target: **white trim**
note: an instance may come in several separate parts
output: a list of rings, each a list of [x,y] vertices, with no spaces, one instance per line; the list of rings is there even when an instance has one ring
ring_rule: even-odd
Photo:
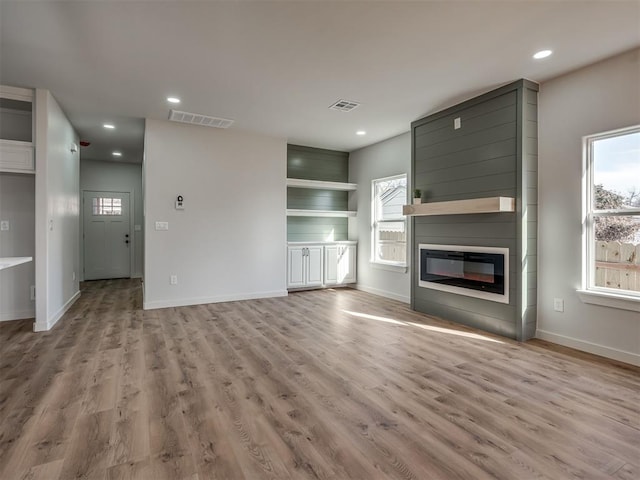
[[[372,287],[367,286],[360,284],[356,284],[351,287],[358,290],[375,295],[395,300],[406,304],[410,304],[410,297],[408,296],[400,295],[390,292]]]
[[[596,254],[595,249],[595,226],[594,217],[606,215],[640,215],[640,208],[633,208],[626,210],[619,209],[613,210],[602,210],[596,211],[594,207],[594,170],[593,145],[596,141],[633,134],[640,133],[640,125],[622,128],[597,134],[589,135],[582,137],[583,143],[582,182],[582,269],[581,290],[577,291],[583,302],[630,310],[635,308],[625,308],[625,301],[620,302],[599,303],[599,299],[605,302],[604,297],[608,296],[614,298],[616,294],[610,295],[606,292],[594,291],[603,287],[596,286],[595,271]],[[581,291],[585,296],[580,295]]]
[[[386,222],[404,222],[405,237],[410,240],[409,227],[409,223],[406,217],[402,216],[395,219],[381,220],[377,220],[377,206],[376,185],[382,182],[405,179],[405,188],[407,191],[407,195],[409,195],[409,177],[408,172],[394,175],[380,178],[375,178],[371,180],[370,214],[370,256],[369,261],[372,266],[379,269],[398,272],[400,268],[404,268],[404,273],[406,273],[406,262],[404,266],[397,264],[388,264],[378,261],[377,254],[376,229],[379,223]],[[408,239],[405,243],[405,259],[409,258],[409,243]],[[385,267],[395,267],[393,269]]]
[[[39,321],[34,322],[33,328],[34,332],[48,331],[58,322],[71,307],[78,299],[81,295],[81,291],[79,289],[61,308],[58,312],[51,317],[46,323],[38,322]]]
[[[281,297],[289,295],[287,290],[272,291],[251,293],[244,293],[224,295],[209,297],[198,297],[182,299],[172,300],[143,301],[143,309],[148,310],[173,307],[190,306],[203,304],[227,302],[266,298]]]
[[[394,272],[399,273],[405,273],[409,270],[407,265],[386,263],[378,262],[371,260],[369,263],[372,268],[382,270]]]
[[[536,338],[579,350],[634,365],[640,366],[640,354],[625,351],[573,338],[538,329],[536,332]]]
[[[429,244],[418,244],[418,261],[420,265],[418,275],[418,286],[421,287],[477,298],[488,300],[500,303],[509,304],[509,249],[501,247],[493,247],[471,246]],[[425,281],[421,280],[421,268],[422,264],[420,250],[424,249],[448,251],[454,250],[458,251],[496,254],[502,254],[504,258],[504,294],[480,291],[467,288]]]
[[[580,300],[584,303],[593,304],[608,307],[620,309],[640,312],[640,297],[633,297],[625,295],[612,293],[601,291],[579,289],[576,291]]]
[[[34,309],[12,312],[4,313],[0,313],[0,322],[5,321],[21,320],[26,319],[31,319],[35,318],[35,307]]]

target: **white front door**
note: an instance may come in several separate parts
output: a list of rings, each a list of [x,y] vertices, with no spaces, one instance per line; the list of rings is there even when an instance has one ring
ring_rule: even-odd
[[[131,255],[132,241],[130,229],[130,204],[129,193],[111,192],[83,191],[84,280],[120,278],[130,277],[131,271]]]

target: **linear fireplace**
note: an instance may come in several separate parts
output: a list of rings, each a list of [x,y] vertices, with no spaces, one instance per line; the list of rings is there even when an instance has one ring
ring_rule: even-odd
[[[420,268],[418,286],[489,300],[509,304],[509,252],[508,248],[447,245],[419,244]]]

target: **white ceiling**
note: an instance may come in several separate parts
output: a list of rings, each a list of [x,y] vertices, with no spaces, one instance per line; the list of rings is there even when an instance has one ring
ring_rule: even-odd
[[[413,2],[391,1],[262,1],[190,2],[186,1],[42,2],[0,0],[0,83],[8,85],[47,88],[54,94],[83,139],[93,142],[91,147],[83,149],[83,158],[110,159],[112,149],[124,151],[123,161],[141,161],[144,118],[166,119],[170,108],[164,98],[173,94],[183,99],[178,109],[236,120],[232,128],[286,138],[289,143],[350,151],[409,130],[411,121],[492,88],[523,77],[540,82],[640,45],[640,1],[433,1]],[[337,99],[355,100],[363,105],[348,114],[327,109]],[[534,61],[531,54],[546,47],[555,51],[547,60]],[[106,131],[101,124],[115,122],[116,130]],[[364,138],[354,135],[359,128],[368,131]]]

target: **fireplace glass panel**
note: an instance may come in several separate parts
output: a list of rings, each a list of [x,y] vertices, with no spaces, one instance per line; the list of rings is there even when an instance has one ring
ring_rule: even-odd
[[[448,285],[466,289],[483,291],[502,295],[505,291],[504,256],[500,254],[477,252],[470,252],[451,250],[420,249],[421,262],[420,281]]]

